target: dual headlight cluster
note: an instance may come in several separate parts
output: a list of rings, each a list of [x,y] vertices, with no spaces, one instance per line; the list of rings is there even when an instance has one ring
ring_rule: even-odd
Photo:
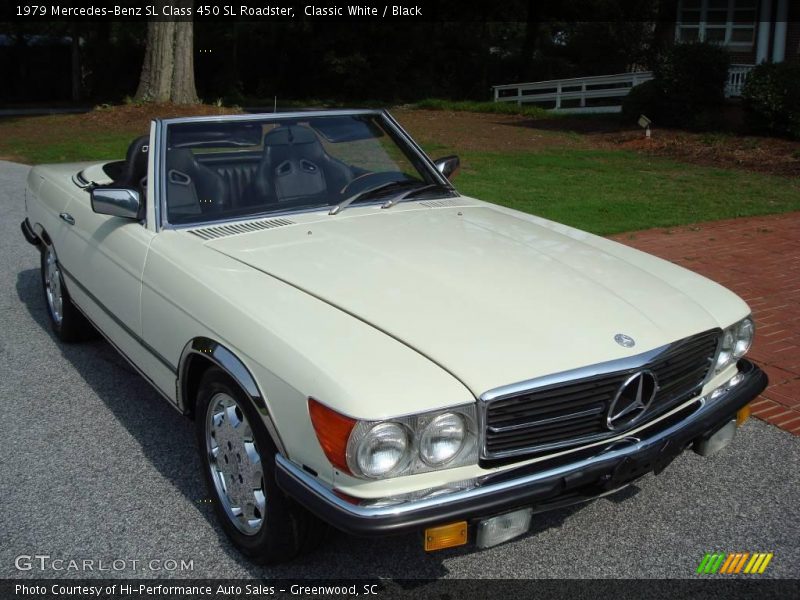
[[[321,446],[333,466],[358,477],[376,479],[406,475],[476,463],[478,452],[475,405],[472,404],[378,421],[359,420],[337,412],[313,398],[309,398],[309,414]]]
[[[370,478],[382,478],[423,472],[473,463],[477,460],[477,439],[474,412],[476,408],[472,405],[434,412],[415,415],[384,421],[359,421],[350,433],[346,452],[347,464],[354,475]]]
[[[725,329],[716,355],[714,368],[712,376],[716,376],[744,356],[751,347],[754,335],[754,325],[751,318],[747,317]]]

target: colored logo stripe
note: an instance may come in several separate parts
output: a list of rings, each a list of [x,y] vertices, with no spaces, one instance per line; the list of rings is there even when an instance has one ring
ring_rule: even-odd
[[[738,552],[736,553],[706,553],[697,568],[696,573],[699,574],[763,574],[774,555],[773,553],[758,553]]]

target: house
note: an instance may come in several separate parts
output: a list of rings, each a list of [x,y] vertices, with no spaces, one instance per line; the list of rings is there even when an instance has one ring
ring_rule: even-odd
[[[731,53],[731,62],[725,92],[726,98],[740,97],[748,74],[758,63],[800,60],[800,0],[663,0],[662,19],[654,26],[655,36],[668,43],[685,43],[704,41],[720,44]],[[545,108],[566,112],[620,112],[623,98],[629,93],[631,88],[652,78],[653,74],[649,71],[636,72],[492,86],[494,102],[532,103]]]
[[[678,0],[675,27],[675,40],[680,42],[703,41],[719,43],[730,51],[732,64],[755,65],[764,62],[782,62],[788,60],[800,60],[800,0]]]

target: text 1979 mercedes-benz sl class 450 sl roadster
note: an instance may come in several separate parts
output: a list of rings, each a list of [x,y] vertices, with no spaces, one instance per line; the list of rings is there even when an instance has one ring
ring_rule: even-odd
[[[97,329],[175,408],[194,420],[205,478],[221,525],[239,549],[258,562],[285,560],[310,547],[327,523],[358,536],[421,531],[427,551],[468,543],[487,548],[526,532],[536,512],[609,494],[646,474],[660,471],[685,448],[707,455],[727,445],[767,381],[763,371],[744,358],[755,333],[748,306],[735,294],[696,274],[614,242],[566,226],[459,194],[449,182],[460,163],[455,155],[432,161],[386,111],[348,110],[153,120],[149,134],[132,142],[125,161],[37,166],[29,172],[23,233],[40,250],[43,291],[56,337],[70,343]]]

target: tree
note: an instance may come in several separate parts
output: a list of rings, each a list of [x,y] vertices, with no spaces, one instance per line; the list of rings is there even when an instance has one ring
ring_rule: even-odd
[[[145,55],[138,88],[135,96],[136,100],[150,102],[173,102],[179,104],[190,104],[199,102],[196,90],[194,74],[193,26],[192,20],[183,18],[176,21],[162,21],[152,20],[148,23]],[[158,7],[159,11],[168,6],[179,9],[193,9],[193,0],[162,0]]]

